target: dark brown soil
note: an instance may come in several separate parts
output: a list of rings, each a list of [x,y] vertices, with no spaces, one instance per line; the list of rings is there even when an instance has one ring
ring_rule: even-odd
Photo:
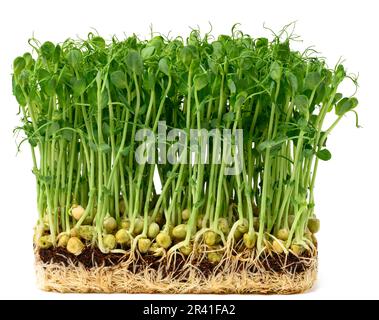
[[[311,258],[311,253],[307,252],[300,258],[291,253],[287,254],[278,254],[274,253],[271,255],[261,259],[261,263],[265,270],[271,270],[276,272],[289,271],[292,273],[299,273],[304,271],[308,268],[306,262],[305,264],[304,258]]]
[[[102,253],[98,248],[86,247],[80,255],[76,256],[70,253],[64,248],[57,247],[48,249],[39,249],[38,254],[41,260],[45,263],[53,263],[67,265],[71,262],[75,265],[82,265],[88,269],[99,266],[104,266],[108,267],[116,265],[121,262],[127,260],[128,256],[123,254],[113,254],[115,253],[106,254]],[[305,271],[308,267],[305,258],[311,258],[309,252],[300,258],[290,253],[288,254],[275,254],[267,255],[259,260],[260,269],[277,272],[284,272],[299,273]],[[129,265],[129,270],[136,273],[143,270],[147,267],[157,270],[162,264],[161,259],[151,255],[145,255],[135,263]],[[179,254],[174,262],[169,267],[164,269],[163,273],[169,274],[174,277],[180,274],[185,261]],[[202,273],[206,277],[212,273],[217,265],[205,260],[199,263],[194,262],[196,266]],[[248,268],[242,262],[237,267],[237,271]],[[248,267],[250,272],[257,272],[257,266]]]
[[[48,262],[68,265],[70,259],[76,266],[80,263],[87,268],[91,268],[95,266],[110,266],[115,265],[121,262],[127,258],[127,256],[120,254],[112,254],[114,253],[106,254],[102,253],[98,248],[94,248],[87,246],[79,256],[76,256],[67,251],[65,248],[59,247],[52,248],[46,249],[39,249],[39,255],[42,261],[46,263]]]

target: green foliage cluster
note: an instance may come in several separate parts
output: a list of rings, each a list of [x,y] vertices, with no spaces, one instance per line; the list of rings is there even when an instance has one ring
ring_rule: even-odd
[[[330,160],[331,154],[325,145],[328,135],[346,113],[353,110],[358,104],[356,97],[346,96],[337,91],[341,82],[348,77],[342,63],[330,70],[323,59],[309,53],[290,50],[291,37],[276,36],[272,39],[254,38],[233,28],[232,35],[220,35],[217,40],[194,29],[186,39],[155,36],[148,40],[141,40],[133,35],[121,41],[115,37],[109,42],[91,33],[86,40],[68,40],[60,44],[49,42],[33,44],[34,54],[26,53],[14,60],[13,92],[21,109],[23,131],[30,145],[33,159],[33,171],[36,177],[39,218],[36,241],[43,247],[62,245],[79,254],[83,243],[96,245],[104,252],[129,248],[158,255],[167,249],[189,254],[195,241],[204,242],[212,248],[231,248],[236,246],[281,251],[291,249],[297,252],[314,247],[315,240],[312,234],[318,230],[319,223],[314,214],[314,187],[319,160]],[[157,134],[158,121],[166,121],[168,128],[192,129],[242,129],[244,134],[242,171],[239,175],[224,175],[227,164],[159,164],[138,164],[134,158],[136,147],[135,136],[138,129],[148,128]],[[335,117],[330,127],[324,128],[325,119]],[[154,180],[154,172],[158,172],[160,181]]]

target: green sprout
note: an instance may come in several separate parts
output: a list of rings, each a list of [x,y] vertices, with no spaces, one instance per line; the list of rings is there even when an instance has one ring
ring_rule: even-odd
[[[181,253],[187,256],[195,252],[193,247],[202,242],[212,251],[209,257],[212,261],[220,261],[219,246],[229,252],[238,247],[258,254],[267,249],[280,253],[291,249],[296,255],[316,247],[314,234],[320,228],[315,213],[315,181],[319,162],[331,160],[331,153],[326,147],[327,138],[346,113],[353,111],[359,101],[353,96],[345,96],[337,90],[344,79],[351,79],[356,85],[356,79],[348,75],[340,62],[330,70],[324,60],[309,51],[301,52],[291,50],[292,36],[282,32],[271,39],[255,38],[234,29],[231,35],[220,35],[216,40],[193,29],[187,39],[156,36],[143,41],[133,35],[121,41],[115,38],[108,42],[91,32],[86,40],[68,40],[59,44],[34,42],[33,51],[15,59],[13,69],[13,92],[21,109],[21,126],[31,150],[37,187],[37,203],[39,215],[36,231],[36,243],[42,247],[65,246],[75,254],[80,254],[84,246],[97,246],[102,252],[139,251],[143,254]],[[184,156],[191,158],[189,143],[191,129],[230,129],[232,133],[243,130],[242,161],[237,175],[224,174],[230,165],[224,162],[163,163],[156,151],[153,161],[140,164],[134,160],[139,144],[136,139],[139,129],[149,129],[155,136],[159,135],[159,125],[163,120],[169,128],[177,128],[185,131]],[[224,140],[210,139],[208,159],[217,159],[215,151]],[[199,143],[205,138],[198,135]]]

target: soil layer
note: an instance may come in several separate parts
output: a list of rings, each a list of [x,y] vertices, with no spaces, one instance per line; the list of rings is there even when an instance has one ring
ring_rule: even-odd
[[[56,264],[67,266],[71,265],[82,266],[88,270],[92,268],[117,266],[128,259],[129,255],[112,253],[104,254],[99,249],[87,246],[80,255],[76,256],[70,253],[64,248],[59,247],[46,249],[38,249],[38,256],[43,263]],[[306,260],[314,257],[308,252],[301,256],[297,256],[291,253],[285,254],[278,254],[274,253],[262,255],[257,264],[249,266],[247,271],[254,272],[258,265],[260,270],[269,271],[279,273],[283,272],[297,274],[305,271],[310,267]],[[147,268],[151,269],[158,270],[163,263],[162,258],[147,254],[141,256],[137,263],[129,265],[129,270],[137,273]],[[191,262],[196,265],[199,271],[205,276],[211,275],[218,266],[204,259],[200,261]],[[165,269],[165,273],[175,276],[182,268],[186,262],[182,256],[178,255],[175,260],[175,263],[170,265]],[[236,270],[246,270],[246,265],[241,261]]]

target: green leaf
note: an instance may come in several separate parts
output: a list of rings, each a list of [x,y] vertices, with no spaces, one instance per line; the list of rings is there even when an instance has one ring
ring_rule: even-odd
[[[218,127],[218,120],[216,119],[211,119],[210,123],[210,127],[213,128],[213,129]]]
[[[224,53],[223,46],[221,42],[219,41],[215,41],[212,43],[212,47],[213,51],[212,55],[214,59],[219,60],[223,57]]]
[[[25,58],[26,66],[27,68],[31,68],[34,62],[34,60],[32,56],[29,52],[26,52],[23,56],[24,60]]]
[[[97,146],[93,141],[89,141],[88,144],[91,150],[95,152],[99,151],[98,150]]]
[[[163,37],[161,36],[155,36],[155,37],[151,39],[148,43],[148,46],[152,46],[152,47],[156,48],[157,51],[159,51],[162,47],[164,43]]]
[[[55,46],[52,42],[48,41],[44,43],[43,43],[41,47],[40,48],[41,55],[47,59],[48,59],[52,58],[55,50]]]
[[[58,122],[52,122],[48,127],[46,133],[47,136],[50,137],[54,135],[55,135],[55,134],[60,128],[60,126]]]
[[[307,119],[303,118],[305,117],[300,117],[297,122],[297,124],[299,128],[299,129],[304,130],[306,130],[308,122]]]
[[[36,147],[38,144],[38,139],[32,137],[28,139],[29,142],[32,147]]]
[[[30,75],[31,77],[31,72],[29,70],[23,69],[25,70],[22,70],[19,77],[19,81],[21,85],[26,85],[29,81]]]
[[[266,38],[257,38],[256,41],[255,45],[257,49],[258,48],[263,47],[267,47],[268,45],[268,39]]]
[[[211,58],[208,58],[207,62],[208,62],[209,69],[215,74],[217,74],[218,70],[218,66],[217,65]]]
[[[57,45],[55,48],[54,52],[53,57],[54,62],[57,63],[60,61],[61,51],[62,51],[60,45]]]
[[[342,93],[336,93],[333,100],[333,104],[335,104],[340,100],[341,100],[343,96]]]
[[[26,106],[27,102],[26,98],[23,93],[21,87],[18,85],[17,84],[14,88],[14,89],[13,93],[16,98],[17,101],[20,106]]]
[[[106,107],[107,106],[109,101],[109,97],[107,91],[104,91],[101,93],[101,97],[100,106],[102,109]]]
[[[233,80],[232,79],[228,79],[227,84],[228,87],[231,93],[231,94],[235,94],[236,92],[236,86]]]
[[[111,82],[119,89],[123,89],[127,87],[127,83],[126,76],[124,72],[120,70],[118,70],[113,72],[112,72],[110,76]]]
[[[126,59],[126,64],[128,68],[129,69],[133,72],[134,72],[138,75],[142,74],[143,70],[143,62],[141,56],[138,52],[133,50],[128,53]]]
[[[309,158],[314,154],[314,149],[313,151],[312,145],[308,144],[307,143],[304,147],[303,153],[304,155],[304,157]]]
[[[86,87],[86,83],[84,79],[76,79],[74,78],[71,83],[72,83],[72,85],[74,96],[78,97],[82,95],[85,91]]]
[[[257,150],[260,152],[261,152],[266,149],[268,148],[272,148],[273,147],[277,144],[276,141],[272,140],[266,140],[262,142],[257,146]]]
[[[56,80],[54,76],[53,78],[49,79],[46,83],[44,88],[47,95],[49,96],[53,96],[55,94],[56,90]]]
[[[227,122],[231,122],[233,121],[235,116],[234,112],[230,111],[226,113],[223,116],[223,121]]]
[[[14,73],[16,76],[20,74],[21,72],[25,67],[26,66],[26,62],[24,58],[22,57],[18,57],[14,60],[13,65],[13,69]]]
[[[293,73],[289,72],[286,75],[288,81],[290,85],[292,92],[296,92],[298,89],[298,83],[297,78]]]
[[[313,90],[318,86],[321,81],[321,74],[318,72],[311,72],[307,74],[304,81],[304,85],[305,89]]]
[[[180,59],[185,66],[189,67],[192,61],[193,57],[193,53],[191,49],[187,46],[182,48],[179,54],[180,55]]]
[[[312,105],[318,105],[324,101],[329,95],[329,93],[327,93],[327,88],[326,90],[325,83],[323,82],[321,82],[319,86],[317,88],[315,92],[315,97],[312,103]]]
[[[79,66],[82,60],[82,54],[79,50],[75,49],[73,49],[69,51],[66,58],[69,65],[71,65],[73,69],[77,69]]]
[[[155,51],[155,47],[153,46],[149,46],[144,48],[141,50],[141,56],[143,60],[145,60],[149,58],[153,55]]]
[[[344,69],[343,65],[339,64],[335,72],[334,78],[333,80],[335,84],[338,84],[343,81],[346,75],[345,69]]]
[[[103,122],[102,126],[103,134],[105,137],[109,137],[111,132],[109,124],[107,122]]]
[[[62,120],[63,115],[61,111],[62,110],[58,110],[57,109],[53,110],[52,116],[52,120],[54,121],[58,121],[58,122]]]
[[[205,73],[199,75],[196,75],[194,78],[194,85],[196,90],[198,91],[204,88],[208,85],[208,75]]]
[[[97,90],[95,86],[93,85],[88,88],[86,93],[88,100],[89,104],[94,107],[98,106],[97,105]]]
[[[58,77],[58,83],[60,83],[61,84],[66,82],[67,83],[71,80],[74,75],[72,71],[65,65],[61,70],[61,71]]]
[[[239,92],[237,96],[236,102],[236,106],[238,106],[238,107],[242,105],[245,101],[247,97],[247,92],[245,91],[241,91],[243,92]]]
[[[277,59],[279,59],[281,61],[286,61],[289,59],[290,53],[289,40],[286,40],[286,41],[277,45]]]
[[[99,48],[105,48],[105,41],[102,37],[98,36],[96,36],[91,39],[91,43],[95,46]]]
[[[308,106],[309,102],[307,96],[303,95],[297,95],[294,100],[294,102],[295,106],[299,109],[301,113],[307,112],[308,110]]]
[[[143,82],[146,89],[151,90],[154,88],[156,79],[154,73],[148,72],[150,73],[145,74],[144,77]]]
[[[158,64],[159,70],[168,76],[170,75],[168,63],[166,58],[162,58],[159,62]]]
[[[147,112],[147,108],[148,108],[147,104],[142,104],[139,110],[138,115],[143,115]]]
[[[99,152],[108,153],[111,149],[111,148],[108,144],[104,143],[103,143],[98,146],[98,150]]]
[[[358,100],[354,97],[352,98],[344,98],[340,100],[336,106],[336,114],[339,116],[341,116],[347,112],[348,112],[355,108],[358,104]]]
[[[241,60],[240,65],[242,69],[246,71],[251,69],[254,65],[254,59],[252,57],[248,56],[244,56]]]
[[[65,129],[63,130],[62,131],[62,136],[65,140],[70,141],[72,140],[73,136],[73,132],[71,130]]]
[[[40,68],[39,70],[38,68],[37,75],[39,81],[44,80],[50,78],[50,74],[46,69],[42,68]]]
[[[278,63],[279,62],[274,61],[271,65],[270,70],[270,76],[274,81],[279,82],[281,77],[282,68],[281,67]]]
[[[120,151],[122,156],[126,157],[127,156],[128,156],[130,148],[130,146],[126,146],[128,147],[125,147]]]
[[[316,155],[320,160],[327,161],[331,159],[331,154],[329,150],[327,149],[321,149],[323,150],[319,150],[316,154]]]

